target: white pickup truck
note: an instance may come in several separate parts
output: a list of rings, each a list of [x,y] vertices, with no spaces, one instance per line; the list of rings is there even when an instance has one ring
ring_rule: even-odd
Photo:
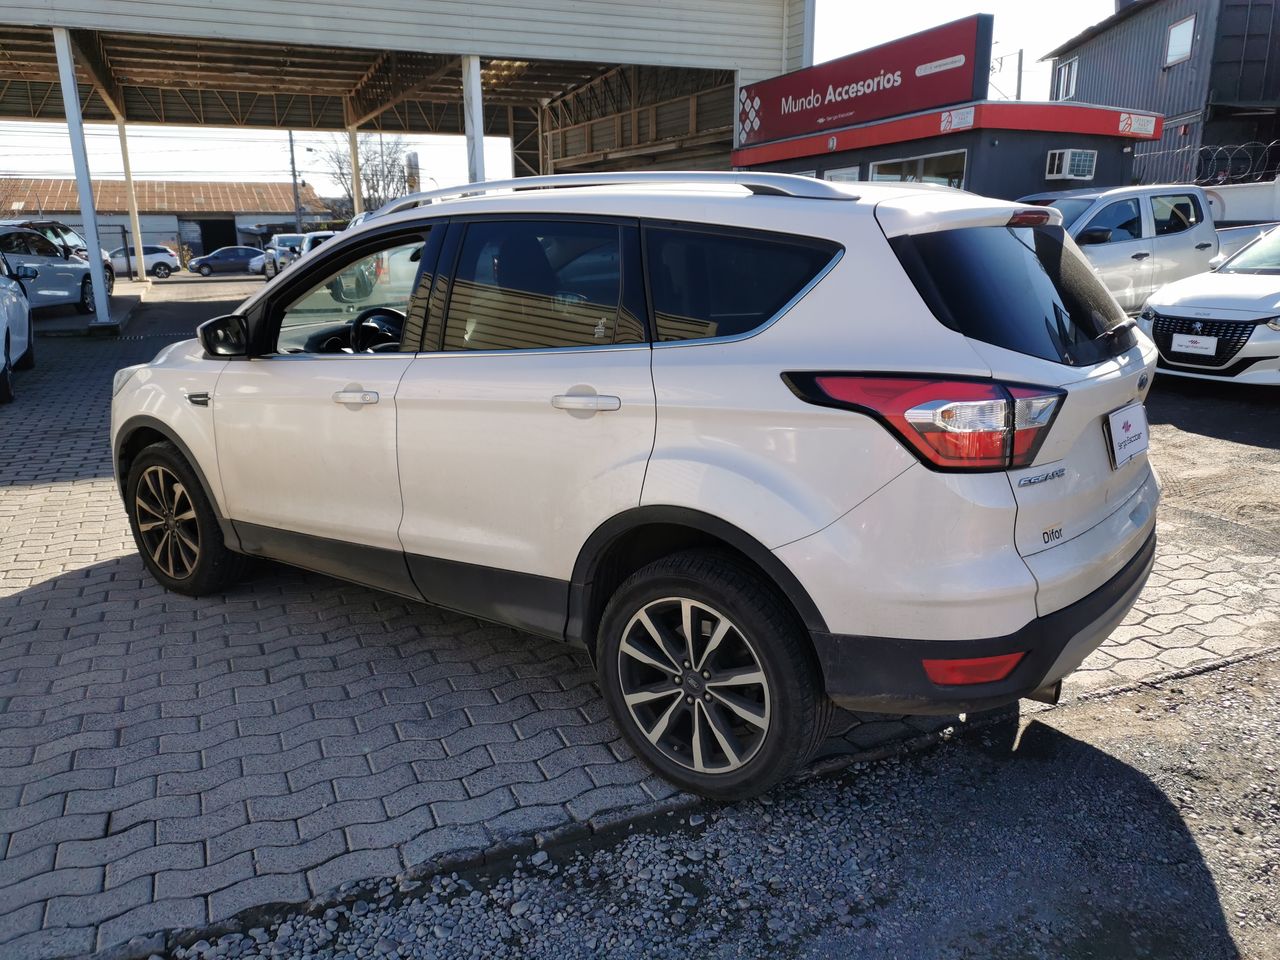
[[[1065,228],[1081,247],[1103,281],[1126,311],[1136,315],[1151,294],[1168,283],[1209,270],[1270,226],[1241,227],[1220,231],[1215,228],[1211,197],[1201,187],[1189,185],[1159,185],[1045,192],[1023,197],[1020,202],[1054,207],[1062,211]]]

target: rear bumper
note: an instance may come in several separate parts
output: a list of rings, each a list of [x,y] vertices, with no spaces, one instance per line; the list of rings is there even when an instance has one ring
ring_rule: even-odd
[[[921,640],[820,633],[813,634],[828,694],[838,706],[851,710],[904,714],[947,714],[988,709],[1015,701],[1070,674],[1124,619],[1148,578],[1153,565],[1156,539],[1154,531],[1130,560],[1104,585],[1072,604],[1043,617],[1006,636],[965,640]],[[1008,677],[998,682],[968,685],[936,685],[927,678],[921,661],[928,659],[978,658],[1025,651],[1025,655]]]

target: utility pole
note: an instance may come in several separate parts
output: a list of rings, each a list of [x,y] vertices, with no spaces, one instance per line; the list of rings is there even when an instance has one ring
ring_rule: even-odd
[[[295,228],[297,233],[302,233],[302,216],[295,156],[293,130],[288,131],[293,196],[295,220]]]
[[[1017,55],[1017,74],[1015,100],[1022,101],[1023,60],[1024,51],[1021,47]]]

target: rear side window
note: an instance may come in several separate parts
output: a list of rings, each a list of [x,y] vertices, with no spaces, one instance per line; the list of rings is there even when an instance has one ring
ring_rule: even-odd
[[[797,238],[737,232],[731,234],[661,227],[645,228],[646,259],[658,341],[669,341],[729,337],[751,332],[769,321],[827,267],[839,249],[836,245]]]
[[[448,351],[538,349],[607,345],[635,341],[635,324],[619,323],[622,283],[621,230],[616,224],[567,220],[523,221],[478,221],[468,225],[460,253],[447,312],[444,349]]]
[[[1071,365],[1089,365],[1123,352],[1134,345],[1133,333],[1127,329],[1116,336],[1103,336],[1127,318],[1061,227],[1014,228],[993,226],[967,228],[893,238],[890,243],[920,295],[940,321],[964,336],[1023,354]]]
[[[1166,195],[1152,197],[1151,200],[1156,236],[1178,233],[1190,229],[1203,219],[1197,198],[1193,195]]]

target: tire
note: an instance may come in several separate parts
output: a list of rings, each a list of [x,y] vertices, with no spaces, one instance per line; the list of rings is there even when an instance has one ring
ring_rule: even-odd
[[[172,443],[162,442],[148,446],[135,457],[130,467],[125,488],[125,503],[134,539],[144,564],[158,582],[168,590],[191,596],[203,596],[222,592],[243,576],[249,564],[248,558],[227,549],[214,510],[195,472]]]
[[[604,698],[627,743],[650,769],[680,788],[711,799],[736,800],[763,793],[807,762],[824,739],[832,712],[806,630],[770,583],[729,555],[699,550],[677,553],[650,563],[624,582],[609,601],[602,619],[597,662]],[[689,656],[683,641],[686,605],[695,624],[692,633],[701,639]],[[664,654],[641,618],[642,611],[670,645]]]
[[[172,271],[168,264],[161,262],[154,265],[152,269],[152,272],[155,277],[159,279],[166,279],[170,276]]]
[[[81,287],[81,295],[80,299],[76,304],[76,308],[79,313],[87,315],[95,313],[95,304],[91,277],[86,276],[83,281]]]
[[[115,282],[115,275],[112,267],[104,265],[104,281],[108,298],[113,294]]]
[[[32,370],[35,366],[35,341],[34,322],[28,310],[27,349],[23,356],[13,363],[14,370]]]
[[[7,404],[14,400],[13,368],[11,363],[9,338],[6,334],[3,346],[3,352],[0,356],[0,404]]]
[[[203,277],[209,277],[213,272],[211,267],[207,264],[202,264],[198,269],[199,274]]]

